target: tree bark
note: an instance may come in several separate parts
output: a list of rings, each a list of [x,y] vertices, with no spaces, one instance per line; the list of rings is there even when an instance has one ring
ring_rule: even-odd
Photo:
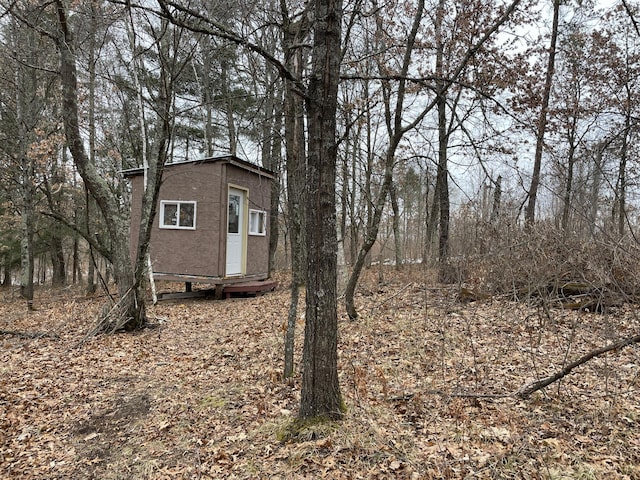
[[[627,169],[629,145],[629,134],[631,127],[631,113],[630,102],[631,96],[628,84],[624,86],[626,87],[628,102],[627,110],[625,113],[625,127],[622,136],[622,143],[620,151],[620,156],[618,170],[618,177],[616,183],[616,203],[615,201],[616,210],[613,221],[617,228],[617,233],[621,239],[624,235],[626,222],[627,208],[626,202],[627,188]]]
[[[307,265],[304,238],[304,228],[306,220],[306,184],[305,180],[306,170],[305,160],[306,152],[304,125],[304,103],[291,80],[285,80],[284,117],[286,157],[288,227],[292,269],[292,278],[290,287],[291,295],[285,340],[284,378],[291,377],[294,373],[293,357],[294,353],[294,339],[300,287],[304,285]],[[291,22],[285,2],[281,2],[284,32],[285,65],[296,78],[302,78],[305,61],[303,52],[301,47],[309,33],[309,27],[305,12],[299,22]]]
[[[534,158],[534,164],[530,186],[528,194],[528,201],[525,211],[525,223],[530,227],[535,221],[535,214],[538,188],[539,188],[543,149],[547,123],[547,117],[555,65],[556,43],[557,43],[559,19],[560,0],[553,0],[553,20],[548,59],[543,94],[541,101],[541,107],[537,123],[536,140],[536,144]]]
[[[499,219],[501,208],[502,186],[502,177],[500,174],[496,179],[493,196],[492,210],[490,219],[491,223],[495,223]]]
[[[438,121],[438,161],[436,182],[438,194],[439,216],[438,258],[439,264],[439,280],[448,284],[451,280],[449,261],[449,231],[450,209],[448,178],[447,152],[449,138],[446,114],[447,104],[446,100],[447,86],[443,80],[438,80],[437,85],[436,101]],[[436,76],[444,79],[444,42],[442,29],[444,18],[445,0],[440,0],[436,14],[435,32],[436,42]]]
[[[337,153],[336,126],[337,96],[341,56],[341,34],[342,0],[315,0],[314,5],[314,31],[312,65],[307,101],[309,137],[306,237],[308,262],[307,277],[306,315],[303,360],[304,365],[299,419],[320,418],[341,419],[344,409],[338,380],[337,357],[337,309],[336,276],[337,267],[336,206],[335,189]]]
[[[128,331],[143,327],[146,321],[145,301],[136,285],[129,252],[129,241],[127,217],[121,213],[121,210],[104,179],[90,162],[85,150],[80,132],[77,100],[78,92],[73,35],[70,30],[67,20],[67,13],[62,0],[55,0],[59,25],[58,47],[60,55],[60,76],[62,85],[64,126],[67,144],[79,173],[92,197],[103,215],[110,242],[110,260],[112,264],[120,298],[118,308],[111,311],[120,315],[117,324]]]
[[[36,83],[33,78],[27,78],[16,54],[15,63],[15,83],[16,87],[15,94],[17,133],[17,153],[20,176],[19,181],[21,198],[20,199],[21,232],[20,243],[20,296],[25,299],[29,310],[33,309],[34,289],[34,251],[35,181],[34,160],[28,155],[28,133],[26,128],[27,122],[33,122],[33,118],[28,118],[27,106],[30,102],[26,95],[35,95]]]
[[[21,269],[20,296],[25,299],[29,310],[33,309],[34,289],[34,232],[33,221],[34,213],[32,180],[33,182],[33,174],[32,161],[24,156],[23,163],[26,167],[24,174],[22,189],[21,222]]]
[[[395,269],[400,270],[403,264],[402,249],[402,239],[400,233],[400,214],[396,187],[393,181],[390,186],[390,194],[393,216],[394,252],[395,250]]]
[[[276,87],[277,73],[271,65],[265,62],[265,71],[267,88],[265,106],[265,111],[262,126],[261,162],[264,167],[274,172],[275,178],[271,184],[271,199],[269,221],[269,247],[268,270],[270,276],[274,267],[280,232],[280,220],[279,209],[281,193],[282,143],[279,133],[282,127],[283,116],[282,97],[282,88]]]

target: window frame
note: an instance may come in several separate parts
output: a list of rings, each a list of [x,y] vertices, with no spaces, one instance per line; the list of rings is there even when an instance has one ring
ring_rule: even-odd
[[[196,230],[197,208],[197,201],[173,200],[161,200],[160,204],[159,221],[159,229],[184,230]],[[193,205],[193,221],[191,226],[186,226],[180,225],[180,215],[181,205]],[[176,224],[164,224],[165,214],[165,207],[168,205],[176,205]]]
[[[248,228],[248,234],[252,236],[266,236],[267,230],[267,214],[266,210],[256,209],[249,209]],[[254,215],[258,215],[258,220],[262,215],[262,222],[260,230],[256,231],[252,229],[253,225],[252,222],[252,218]]]

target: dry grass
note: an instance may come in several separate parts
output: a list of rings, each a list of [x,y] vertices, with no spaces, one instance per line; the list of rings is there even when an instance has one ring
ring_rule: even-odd
[[[30,313],[7,291],[0,306],[0,330],[56,332],[60,338],[21,338],[10,335],[0,336],[0,477],[21,479],[90,478],[102,479],[311,478],[354,479],[427,478],[640,479],[639,346],[593,360],[566,379],[522,402],[509,395],[527,382],[558,369],[567,361],[611,340],[640,330],[640,322],[632,309],[624,308],[606,315],[543,309],[500,300],[467,304],[457,303],[455,289],[434,285],[420,269],[406,269],[401,272],[385,271],[385,284],[378,283],[378,271],[365,274],[357,300],[361,320],[352,323],[340,312],[340,384],[349,410],[343,423],[311,427],[306,437],[295,443],[279,443],[279,434],[295,414],[299,400],[299,376],[289,383],[281,382],[283,339],[288,303],[285,277],[278,291],[260,297],[221,301],[197,300],[165,302],[149,309],[158,326],[139,333],[97,337],[76,348],[100,308],[100,300],[48,291],[37,292],[36,311]],[[301,356],[303,320],[298,320],[297,365]]]

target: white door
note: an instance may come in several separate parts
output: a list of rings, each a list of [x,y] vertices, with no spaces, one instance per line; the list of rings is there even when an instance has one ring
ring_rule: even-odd
[[[245,233],[244,211],[245,199],[245,192],[234,188],[230,188],[228,194],[227,242],[226,247],[226,268],[225,270],[226,276],[239,275],[243,273],[243,241]]]

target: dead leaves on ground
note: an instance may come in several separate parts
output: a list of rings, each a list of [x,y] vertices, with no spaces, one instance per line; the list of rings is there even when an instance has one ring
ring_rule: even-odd
[[[561,311],[547,312],[506,301],[463,304],[456,300],[455,291],[426,283],[420,269],[396,275],[388,272],[386,285],[365,277],[358,301],[360,321],[350,322],[340,313],[340,383],[349,410],[343,423],[314,431],[296,443],[280,443],[277,436],[295,414],[299,400],[299,375],[292,383],[281,382],[283,339],[282,325],[287,316],[288,294],[286,287],[262,297],[221,301],[201,300],[166,302],[149,309],[158,326],[139,333],[97,337],[76,348],[95,318],[101,301],[44,291],[39,292],[36,312],[28,312],[6,291],[0,307],[0,331],[49,332],[58,337],[0,335],[0,477],[21,478],[179,479],[198,478],[330,478],[334,479],[435,478],[640,478],[640,407],[638,399],[638,345],[590,361],[568,377],[522,402],[508,395],[530,381],[545,376],[589,350],[639,330],[640,322],[632,310],[605,315]],[[298,320],[296,365],[300,365],[303,319]]]

